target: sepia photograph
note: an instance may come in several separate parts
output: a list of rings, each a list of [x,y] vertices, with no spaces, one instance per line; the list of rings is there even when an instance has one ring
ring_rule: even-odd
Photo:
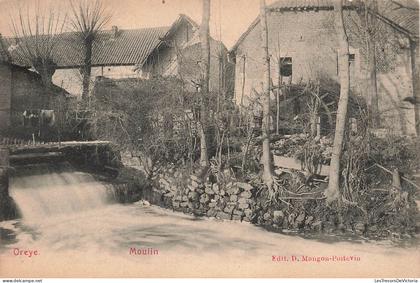
[[[311,280],[334,278],[366,279],[370,282],[420,282],[420,109],[419,0],[0,0],[0,279],[4,282],[39,282],[69,278],[124,280],[146,278],[268,278]]]

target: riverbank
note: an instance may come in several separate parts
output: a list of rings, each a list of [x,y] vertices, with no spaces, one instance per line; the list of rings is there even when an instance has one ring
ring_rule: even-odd
[[[420,259],[418,247],[403,248],[395,247],[390,241],[332,242],[327,243],[298,237],[272,233],[248,223],[233,221],[227,221],[191,216],[152,206],[144,206],[138,203],[125,205],[117,204],[83,213],[51,218],[39,223],[30,224],[20,220],[3,222],[2,227],[14,230],[16,234],[16,242],[8,245],[0,254],[0,276],[11,277],[15,274],[26,277],[99,277],[166,277],[170,276],[193,277],[233,277],[237,276],[280,277],[310,277],[315,275],[321,277],[419,277],[418,265]],[[158,255],[130,255],[130,248],[142,249],[151,248],[158,251]],[[13,255],[13,248],[39,251],[39,255],[31,257]],[[325,261],[325,257],[346,257],[354,256],[355,260]],[[321,260],[303,261],[303,256]],[[292,261],[293,256],[300,260]],[[276,260],[280,257],[289,260]]]

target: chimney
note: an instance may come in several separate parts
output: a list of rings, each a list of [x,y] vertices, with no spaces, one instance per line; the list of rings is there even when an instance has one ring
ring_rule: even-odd
[[[118,26],[112,26],[112,37],[115,38],[118,36],[118,33],[119,29],[118,31]]]

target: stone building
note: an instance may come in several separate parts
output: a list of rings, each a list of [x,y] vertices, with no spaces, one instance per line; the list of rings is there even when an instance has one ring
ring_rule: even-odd
[[[91,81],[94,82],[95,78],[99,76],[114,78],[139,77],[141,74],[135,71],[136,64],[143,61],[148,54],[159,42],[159,38],[165,34],[167,28],[163,27],[132,30],[119,30],[117,26],[111,30],[101,32],[94,43],[92,53],[92,68]],[[78,34],[71,32],[61,34],[57,37],[52,56],[51,56],[56,68],[52,76],[52,82],[56,85],[62,87],[72,95],[81,96],[83,79],[80,70],[84,63],[84,48],[77,36]],[[20,58],[17,50],[19,47],[19,39],[9,38],[7,42],[13,63],[30,69],[30,63],[24,58]]]
[[[122,30],[115,26],[110,30],[100,32],[94,43],[92,53],[91,89],[97,77],[104,77],[114,79],[139,78],[144,79],[157,75],[166,76],[176,76],[185,77],[185,80],[192,84],[191,80],[197,81],[200,54],[193,48],[198,46],[198,25],[186,15],[180,15],[171,27],[156,27],[127,30]],[[74,31],[58,35],[57,41],[53,50],[52,59],[56,67],[52,80],[54,84],[63,88],[71,94],[81,97],[83,80],[80,71],[84,63],[84,48]],[[211,39],[213,80],[211,78],[211,85],[218,89],[219,73],[219,60],[221,52],[227,59],[227,48],[222,44]],[[32,67],[15,51],[19,46],[19,39],[9,38],[7,42],[11,55],[13,63],[28,68]],[[182,57],[190,61],[188,72],[182,70],[182,75],[178,66],[186,63],[175,60]],[[185,56],[175,56],[183,53]],[[226,58],[221,63],[226,63]],[[194,73],[194,78],[189,75]]]
[[[11,67],[9,63],[8,64],[8,59],[7,55],[3,50],[3,48],[0,48],[0,132],[6,130],[10,125],[10,119],[11,97]],[[1,42],[1,36],[0,38],[0,44]]]
[[[138,66],[146,77],[157,75],[170,76],[175,76],[185,81],[186,85],[189,90],[194,90],[199,87],[201,68],[201,46],[199,34],[199,26],[192,19],[185,15],[181,15],[171,26],[159,44],[149,55],[144,62]],[[210,76],[209,87],[211,91],[225,91],[229,89],[229,79],[233,79],[233,65],[227,62],[227,55],[228,51],[222,42],[210,38]],[[232,80],[231,85],[234,85]]]
[[[282,0],[269,5],[267,18],[269,35],[269,51],[271,59],[271,76],[275,87],[280,79],[283,84],[305,82],[323,77],[338,81],[338,62],[337,57],[338,43],[334,23],[333,2],[329,0],[304,0],[286,1]],[[380,7],[384,14],[376,14],[377,21],[381,24],[383,38],[376,38],[377,79],[378,97],[382,126],[401,134],[415,134],[414,105],[404,100],[413,97],[413,86],[418,78],[413,71],[418,63],[418,42],[419,34],[418,23],[419,19],[417,2],[417,9],[396,9],[399,7]],[[260,40],[260,22],[258,17],[242,35],[233,47],[230,52],[235,64],[235,99],[237,103],[246,105],[250,98],[261,93],[261,85],[263,73],[262,54]],[[344,13],[346,28],[350,43],[350,66],[351,88],[354,94],[365,95],[369,80],[364,44],[357,36],[357,28],[361,26],[358,20],[359,13],[353,1],[346,4]]]
[[[45,87],[39,74],[22,66],[17,65],[12,61],[7,49],[1,47],[6,45],[0,35],[0,133],[6,133],[10,134],[10,131],[17,133],[21,136],[25,136],[25,132],[30,132],[34,130],[24,124],[24,113],[30,111],[34,111],[38,112],[42,110],[49,110],[50,106],[45,97]],[[52,94],[51,97],[68,97],[68,92],[54,85],[50,89]],[[53,101],[50,98],[49,102]]]

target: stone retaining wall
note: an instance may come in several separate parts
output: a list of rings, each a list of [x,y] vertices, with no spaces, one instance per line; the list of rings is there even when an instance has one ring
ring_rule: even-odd
[[[200,216],[214,217],[219,219],[251,221],[253,214],[253,210],[255,207],[255,198],[256,188],[246,183],[232,181],[222,185],[217,183],[205,182],[195,175],[186,173],[179,170],[170,169],[159,175],[154,181],[156,185],[142,193],[144,198],[150,202],[173,210]]]
[[[0,221],[12,219],[16,217],[17,211],[15,204],[13,200],[9,195],[9,153],[7,149],[0,148]]]

